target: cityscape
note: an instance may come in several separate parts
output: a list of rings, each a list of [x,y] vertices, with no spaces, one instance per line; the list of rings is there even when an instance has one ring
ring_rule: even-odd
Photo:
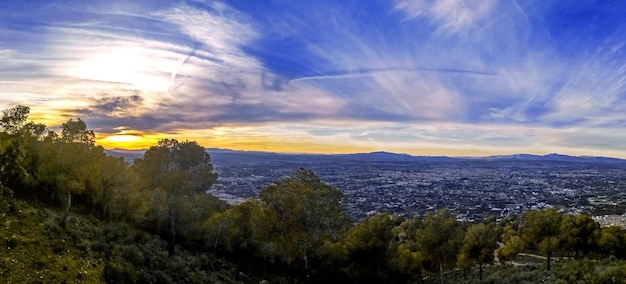
[[[459,220],[471,222],[493,216],[500,220],[513,213],[518,214],[528,210],[554,208],[566,213],[590,213],[601,224],[626,225],[626,176],[626,161],[617,159],[585,157],[574,157],[554,154],[543,156],[521,155],[480,158],[418,157],[381,152],[349,155],[294,155],[209,149],[218,178],[209,192],[233,205],[256,196],[263,187],[281,178],[287,177],[299,167],[310,168],[324,181],[339,188],[344,194],[343,204],[351,219],[355,221],[377,212],[386,212],[403,216],[422,215],[429,211],[445,207],[457,214]]]
[[[416,156],[381,152],[341,155],[284,154],[213,149],[207,149],[219,178],[207,192],[231,204],[238,204],[250,198],[256,198],[263,187],[288,176],[301,167],[313,170],[323,181],[340,189],[344,193],[343,205],[352,221],[356,222],[365,217],[380,212],[410,217],[443,208],[447,208],[456,214],[459,220],[471,222],[493,216],[498,220],[530,210],[555,208],[562,212],[572,214],[589,213],[601,224],[626,226],[626,160],[596,157],[577,157],[554,154],[542,156],[528,155],[495,156],[480,158],[463,158]],[[143,151],[109,150],[107,154],[124,157],[128,162],[143,156]]]

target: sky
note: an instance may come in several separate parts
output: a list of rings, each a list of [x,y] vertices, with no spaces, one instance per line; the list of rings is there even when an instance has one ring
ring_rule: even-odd
[[[480,156],[524,153],[605,156],[626,158],[626,1],[599,1],[393,0],[245,1],[154,1],[2,0],[0,10],[0,110],[20,104],[31,107],[30,119],[54,129],[69,119],[82,118],[96,134],[97,144],[107,148],[146,149],[164,138],[195,141],[206,147],[296,153],[348,153],[382,151],[431,156]]]

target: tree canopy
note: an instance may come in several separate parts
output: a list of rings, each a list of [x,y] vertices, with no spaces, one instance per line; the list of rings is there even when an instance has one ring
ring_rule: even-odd
[[[348,218],[341,205],[343,195],[340,190],[323,182],[310,170],[300,168],[292,175],[262,189],[259,195],[264,211],[264,237],[270,247],[282,252],[282,259],[288,263],[301,263],[304,271],[308,273],[310,256],[318,254],[321,246],[326,239],[334,239],[339,237],[348,225]]]

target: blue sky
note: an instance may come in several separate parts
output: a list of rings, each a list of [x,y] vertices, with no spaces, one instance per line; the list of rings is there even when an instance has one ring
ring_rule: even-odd
[[[523,153],[615,156],[626,158],[626,54],[626,4],[621,1],[471,1],[467,0],[321,1],[8,1],[0,2],[0,108],[5,109],[20,103],[31,106],[31,118],[54,128],[71,117],[82,117],[98,135],[98,143],[106,147],[144,148],[164,137],[195,140],[207,147],[294,152],[344,153],[382,150],[420,155],[480,155]]]

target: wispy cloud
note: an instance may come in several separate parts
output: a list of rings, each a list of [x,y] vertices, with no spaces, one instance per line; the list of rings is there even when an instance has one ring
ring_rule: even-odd
[[[33,106],[33,117],[55,126],[72,116],[81,116],[103,136],[128,133],[139,136],[166,133],[226,145],[265,147],[276,145],[294,150],[297,145],[316,144],[315,149],[328,151],[333,143],[341,143],[343,149],[381,149],[420,152],[441,148],[459,153],[465,148],[475,149],[474,153],[559,151],[618,152],[626,123],[623,114],[626,110],[626,62],[623,57],[626,38],[623,6],[615,2],[602,4],[541,1],[398,0],[394,2],[378,1],[320,1],[301,3],[279,0],[270,0],[263,5],[238,1],[107,1],[72,3],[60,0],[41,5],[13,2],[0,3],[0,104],[3,109],[21,103]],[[583,133],[591,133],[602,142],[594,142]]]
[[[491,15],[497,2],[494,0],[478,1],[466,0],[444,0],[440,1],[426,0],[400,0],[396,2],[396,8],[406,14],[407,19],[411,19],[423,17],[427,18],[432,24],[436,25],[435,33],[438,34],[450,35],[459,33],[474,28],[478,25],[484,23]]]

